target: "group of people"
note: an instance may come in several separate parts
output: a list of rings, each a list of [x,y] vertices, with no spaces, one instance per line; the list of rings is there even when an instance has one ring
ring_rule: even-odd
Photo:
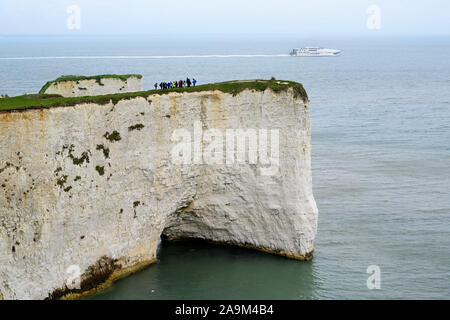
[[[178,88],[189,87],[194,86],[195,87],[197,83],[197,81],[194,77],[192,80],[192,82],[190,78],[185,79],[187,80],[181,80],[169,82],[154,83],[154,87],[156,91],[158,88],[163,89]]]

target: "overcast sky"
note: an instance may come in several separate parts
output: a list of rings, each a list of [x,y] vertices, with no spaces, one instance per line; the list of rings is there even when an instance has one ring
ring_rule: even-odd
[[[192,34],[273,34],[282,33],[334,35],[363,35],[367,34],[396,35],[450,34],[450,0],[286,0],[123,0],[0,0],[0,35],[49,34],[94,35],[187,33]],[[81,10],[80,29],[68,29],[67,24],[68,17],[67,8],[71,5],[77,5]],[[375,12],[366,13],[370,5],[376,5],[380,10],[380,29],[368,29],[367,22]]]

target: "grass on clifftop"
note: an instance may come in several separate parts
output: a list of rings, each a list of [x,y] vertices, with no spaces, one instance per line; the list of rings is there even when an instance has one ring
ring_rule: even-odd
[[[68,75],[62,76],[52,81],[47,82],[41,89],[38,94],[44,94],[46,90],[50,87],[50,85],[57,82],[68,81],[77,81],[90,80],[94,80],[98,83],[102,85],[101,80],[107,78],[119,79],[123,81],[125,81],[129,78],[133,77],[137,77],[138,79],[142,79],[142,75],[138,74],[127,74],[119,75],[113,74],[109,74],[107,75],[85,76],[72,75]]]
[[[281,92],[293,88],[295,97],[301,97],[304,101],[308,99],[306,91],[300,83],[290,81],[266,80],[250,80],[248,81],[233,81],[209,84],[192,87],[177,88],[161,90],[154,90],[138,92],[92,96],[65,98],[57,95],[37,94],[26,95],[0,99],[0,111],[7,111],[27,109],[35,109],[56,107],[69,106],[85,103],[94,103],[102,105],[110,103],[115,104],[121,100],[128,100],[138,97],[142,97],[146,98],[151,95],[157,94],[162,95],[174,92],[197,92],[218,90],[225,93],[236,95],[245,90],[250,90],[263,91],[270,88],[275,92]]]

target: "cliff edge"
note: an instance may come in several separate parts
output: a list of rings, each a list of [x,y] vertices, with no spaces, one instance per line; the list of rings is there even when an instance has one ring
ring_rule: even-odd
[[[302,86],[293,82],[256,80],[231,82],[165,91],[153,91],[94,97],[65,98],[50,95],[13,97],[0,100],[0,299],[30,299],[59,298],[69,293],[79,294],[90,290],[103,283],[155,261],[157,248],[161,236],[170,240],[192,238],[244,246],[307,261],[312,257],[318,213],[312,191],[309,102]]]
[[[53,94],[60,95],[64,97],[71,97],[92,96],[119,93],[125,93],[142,91],[142,75],[134,74],[130,74],[126,75],[109,75],[87,76],[64,76],[60,77],[55,80],[47,82],[42,88],[39,93],[42,94]]]

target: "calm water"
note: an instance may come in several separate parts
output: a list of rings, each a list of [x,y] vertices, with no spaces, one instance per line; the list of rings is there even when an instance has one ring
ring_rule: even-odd
[[[450,298],[450,38],[371,38],[298,39],[287,37],[269,39],[262,37],[184,39],[155,37],[121,38],[0,38],[0,93],[15,95],[38,91],[45,82],[63,74],[139,73],[144,75],[145,87],[150,88],[154,82],[184,78],[189,75],[204,83],[224,80],[274,77],[302,82],[309,93],[311,104],[314,194],[320,211],[319,229],[314,261],[304,263],[243,249],[192,243],[162,244],[158,263],[139,273],[117,282],[107,291],[93,298],[111,299],[128,298],[148,299],[173,298],[262,298],[266,299],[371,298]],[[283,54],[293,47],[319,44],[344,50],[343,56],[336,58],[243,57],[214,58],[206,57],[168,59],[132,58],[65,59],[60,57],[75,56],[142,56],[240,54]],[[366,286],[366,268],[377,264],[381,270],[381,290],[369,291]],[[23,59],[19,57],[47,57],[47,59]]]

